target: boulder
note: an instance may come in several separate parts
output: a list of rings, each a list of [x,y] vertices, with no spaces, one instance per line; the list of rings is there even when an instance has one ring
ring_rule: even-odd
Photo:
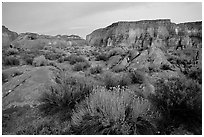
[[[126,56],[123,60],[112,68],[112,70],[116,72],[120,71],[125,70],[129,63],[128,62],[128,57]]]
[[[113,56],[110,58],[109,59],[107,63],[107,67],[110,68],[111,68],[117,64],[118,62],[119,64],[119,60],[120,61],[122,57],[119,55],[115,55],[117,56]]]

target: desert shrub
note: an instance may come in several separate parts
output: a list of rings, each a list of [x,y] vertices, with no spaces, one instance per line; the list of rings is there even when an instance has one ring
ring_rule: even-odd
[[[144,81],[144,77],[142,73],[142,72],[135,70],[131,70],[129,73],[130,78],[132,79],[132,83],[134,84],[138,83],[136,84],[142,84]]]
[[[71,128],[74,134],[87,134],[91,135],[108,134],[120,135],[125,134],[154,134],[155,129],[151,121],[153,115],[149,115],[148,113],[151,112],[151,105],[148,100],[136,97],[130,90],[126,89],[115,88],[111,91],[106,89],[102,87],[96,87],[88,98],[77,107],[73,113],[71,121]]]
[[[181,126],[179,125],[184,125],[187,130],[192,132],[195,134],[201,134],[202,128],[202,99],[201,86],[195,82],[191,80],[172,78],[167,82],[160,80],[157,82],[156,87],[155,95],[151,95],[150,98],[151,102],[155,105],[162,114],[162,118],[158,127],[162,133],[163,134],[170,134],[173,126],[173,128],[175,128]]]
[[[199,82],[199,84],[202,84],[202,69],[193,69],[189,71],[187,75],[188,77],[193,79]]]
[[[10,66],[15,65],[19,65],[20,63],[20,62],[16,57],[10,56],[8,57],[4,57],[3,60],[3,64],[6,65],[12,65]]]
[[[74,64],[73,69],[75,71],[81,71],[85,70],[90,67],[90,65],[87,61],[85,62],[79,62]]]
[[[56,60],[60,58],[61,58],[62,55],[58,53],[49,52],[45,54],[45,58],[49,60]]]
[[[57,65],[55,61],[48,61],[48,64],[46,65],[51,66],[57,67]]]
[[[90,68],[90,73],[93,74],[97,74],[102,72],[102,67],[100,66],[97,66]]]
[[[68,62],[72,65],[78,62],[86,62],[86,58],[85,60],[83,57],[75,55],[76,54],[73,54],[69,56],[64,58],[64,61],[70,61]]]
[[[63,63],[64,61],[64,59],[62,57],[57,60],[59,63]]]
[[[126,67],[114,66],[112,69],[112,71],[116,73],[123,72],[126,70]]]
[[[116,76],[116,74],[112,72],[107,72],[109,73],[105,73],[104,78],[104,83],[106,88],[109,89],[113,87],[118,87],[116,86],[124,87],[129,85],[132,84],[132,80],[128,73],[124,73],[118,74]]]
[[[25,126],[19,127],[15,133],[17,135],[58,135],[69,134],[69,126],[70,128],[69,122],[60,122],[53,118],[49,118],[45,117],[46,118],[40,118],[36,120],[35,120],[31,123],[30,124]]]
[[[52,115],[57,113],[59,114],[61,119],[69,119],[71,116],[72,109],[76,106],[75,105],[85,98],[91,92],[93,87],[92,86],[90,83],[86,83],[85,80],[79,79],[72,77],[68,77],[60,76],[56,81],[58,84],[54,86],[51,86],[48,91],[44,92],[40,99],[40,100],[43,104],[40,106],[40,110],[45,114],[48,115]]]
[[[27,65],[32,65],[33,63],[33,58],[31,57],[27,58],[26,57],[25,61]]]
[[[37,67],[42,66],[46,66],[47,65],[47,61],[43,55],[37,57],[35,57],[33,61],[33,65]]]
[[[97,55],[95,60],[98,61],[102,61],[100,60],[104,61],[107,61],[109,59],[106,54],[102,53],[102,54]]]
[[[114,87],[118,86],[119,82],[118,81],[117,75],[116,77],[115,74],[111,72],[107,72],[106,74],[105,72],[104,79],[104,83],[106,88],[109,89],[112,87]]]
[[[14,55],[18,54],[18,50],[13,48],[9,48],[6,52],[6,54],[7,56]]]

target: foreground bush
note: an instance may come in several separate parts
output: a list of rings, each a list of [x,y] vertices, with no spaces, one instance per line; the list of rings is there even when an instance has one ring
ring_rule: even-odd
[[[176,128],[182,125],[184,126],[184,128],[191,132],[195,134],[201,134],[202,132],[202,99],[201,86],[195,82],[191,80],[173,78],[168,81],[169,82],[161,81],[161,80],[157,82],[156,87],[155,95],[150,96],[150,98],[152,102],[158,109],[162,114],[162,118],[159,125],[159,128],[162,134],[171,134],[173,128],[171,127]]]
[[[90,67],[90,65],[87,61],[85,62],[79,62],[74,65],[73,68],[74,71],[81,71],[85,70]]]
[[[54,86],[50,87],[48,91],[43,93],[42,98],[41,96],[40,100],[43,104],[39,109],[47,115],[52,115],[58,113],[60,114],[61,119],[69,119],[71,116],[72,109],[74,108],[76,104],[83,100],[85,97],[89,95],[89,94],[92,90],[92,86],[91,84],[81,80],[73,77],[69,77],[65,78],[66,77],[60,77],[57,81],[58,84]]]
[[[3,65],[9,65],[13,66],[14,65],[19,65],[20,63],[20,61],[15,57],[10,56],[8,57],[4,57],[3,60]]]
[[[106,89],[102,87],[98,87],[93,90],[93,92],[85,101],[80,104],[74,112],[72,118],[72,122],[71,120],[73,134],[84,134],[82,135],[89,134],[91,135],[108,134],[120,135],[125,134],[155,134],[155,129],[151,121],[154,116],[151,109],[151,104],[145,99],[136,97],[132,92],[126,89],[115,88],[111,91]]]
[[[48,118],[44,117],[46,118],[40,118],[36,120],[35,120],[31,123],[25,127],[26,126],[20,127],[18,128],[15,134],[18,135],[58,135],[69,134],[69,122],[60,122],[53,118]]]

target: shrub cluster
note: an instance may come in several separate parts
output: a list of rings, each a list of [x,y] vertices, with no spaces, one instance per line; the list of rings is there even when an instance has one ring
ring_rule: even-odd
[[[74,54],[73,54],[69,56],[64,58],[64,61],[70,61],[68,62],[72,65],[78,62],[86,62],[87,60],[80,56],[78,56]]]
[[[58,53],[49,52],[45,54],[45,58],[49,60],[56,60],[60,58],[61,58],[62,55]]]
[[[72,120],[71,122],[72,126],[72,130],[74,134],[88,134],[93,135],[106,134],[104,135],[112,134],[116,135],[129,134],[153,134],[156,130],[151,122],[153,115],[149,113],[153,110],[151,110],[151,104],[145,99],[136,97],[130,90],[126,89],[122,89],[118,87],[110,91],[102,87],[96,87],[93,91],[89,97],[77,107],[72,116]]]
[[[89,65],[88,61],[84,61],[86,62],[79,62],[75,63],[73,67],[73,71],[81,71],[85,70],[90,67],[90,63]]]
[[[97,74],[102,72],[102,67],[100,66],[97,66],[90,68],[90,73],[93,74]]]
[[[20,65],[20,62],[16,57],[10,56],[6,57],[4,57],[3,60],[3,65],[12,65],[10,66],[16,65]]]
[[[36,120],[35,120],[31,123],[25,127],[26,126],[19,127],[15,133],[15,134],[20,135],[58,135],[69,134],[69,123],[67,122],[63,122],[55,121],[57,120],[53,118],[49,118],[45,117],[46,118],[40,118]]]
[[[66,118],[70,118],[72,110],[75,106],[78,103],[82,100],[92,91],[93,85],[90,83],[85,82],[85,80],[73,77],[68,76],[67,78],[63,76],[56,78],[57,85],[50,87],[48,91],[43,93],[42,97],[40,99],[41,102],[43,102],[43,105],[41,105],[40,110],[44,112],[47,115],[54,114],[59,112],[62,114],[61,119]]]
[[[170,134],[172,131],[172,127],[176,128],[182,125],[189,131],[195,134],[201,134],[202,128],[202,93],[201,86],[197,83],[191,80],[172,78],[167,82],[160,80],[157,82],[156,87],[156,94],[151,96],[150,97],[151,102],[154,104],[161,113],[162,114],[162,118],[160,122],[158,127],[162,134]]]
[[[106,73],[104,77],[104,83],[107,89],[109,89],[109,88],[118,86],[118,85],[122,87],[123,86],[127,86],[133,84],[142,84],[144,81],[144,76],[138,71],[130,71],[132,72],[125,73],[121,73],[117,75],[115,73],[111,72]]]
[[[98,61],[102,61],[100,60],[104,61],[107,61],[109,59],[106,54],[102,53],[102,54],[97,55],[95,60]]]
[[[37,67],[42,66],[46,66],[48,62],[47,61],[43,55],[37,57],[35,57],[33,61],[33,65]]]

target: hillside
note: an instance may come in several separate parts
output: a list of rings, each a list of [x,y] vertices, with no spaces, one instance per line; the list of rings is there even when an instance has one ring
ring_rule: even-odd
[[[62,135],[66,134],[73,135],[102,135],[130,135],[134,134],[145,135],[149,135],[202,134],[202,26],[202,22],[189,22],[177,24],[168,19],[161,19],[159,20],[147,20],[128,22],[117,22],[107,27],[98,29],[87,35],[86,40],[76,35],[61,35],[53,36],[36,34],[31,32],[18,34],[2,26],[2,121],[2,128],[3,134],[24,134],[47,135],[56,134]]]

